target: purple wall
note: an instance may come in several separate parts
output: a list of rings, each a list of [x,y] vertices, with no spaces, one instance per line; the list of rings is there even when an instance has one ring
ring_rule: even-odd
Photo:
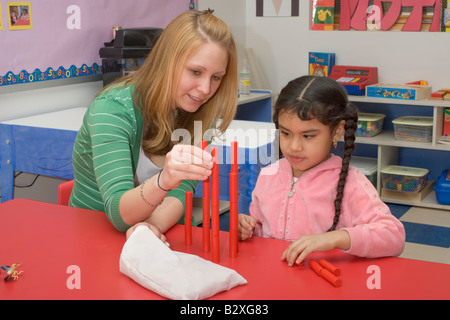
[[[54,69],[61,67],[68,68],[73,65],[78,68],[85,64],[90,66],[94,63],[101,65],[101,60],[99,56],[99,49],[112,39],[112,28],[119,25],[124,28],[139,27],[157,27],[164,28],[177,14],[189,9],[189,0],[44,0],[29,0],[32,23],[32,29],[20,30],[10,30],[8,24],[9,14],[6,0],[0,2],[2,15],[3,28],[0,32],[0,77],[10,71],[16,74],[23,70],[31,73],[36,69],[43,71],[50,67]]]

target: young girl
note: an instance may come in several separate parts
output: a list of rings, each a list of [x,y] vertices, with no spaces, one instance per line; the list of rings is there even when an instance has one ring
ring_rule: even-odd
[[[403,251],[405,236],[404,227],[390,212],[389,208],[381,201],[375,188],[365,176],[349,165],[354,145],[357,117],[357,109],[348,101],[345,89],[334,80],[324,77],[304,76],[291,81],[281,92],[275,106],[273,119],[280,136],[280,151],[284,157],[274,164],[263,169],[260,174],[252,196],[250,215],[239,214],[239,239],[244,240],[253,235],[293,241],[283,253],[281,258],[286,260],[290,266],[301,263],[309,253],[339,248],[350,254],[366,257],[375,257],[397,255]],[[345,144],[343,159],[330,153],[330,148],[335,147],[343,135]]]

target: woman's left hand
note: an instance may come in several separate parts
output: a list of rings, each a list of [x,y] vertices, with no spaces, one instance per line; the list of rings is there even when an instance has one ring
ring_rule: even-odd
[[[126,239],[128,239],[138,226],[145,226],[149,228],[163,243],[167,243],[165,235],[155,226],[152,224],[145,222],[141,222],[139,223],[138,223],[129,228],[126,232]]]

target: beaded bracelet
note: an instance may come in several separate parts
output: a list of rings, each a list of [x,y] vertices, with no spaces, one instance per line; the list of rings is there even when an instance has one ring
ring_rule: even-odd
[[[142,200],[150,206],[155,208],[159,206],[162,202],[158,204],[156,204],[156,205],[150,202],[146,199],[145,198],[143,192],[144,185],[147,181],[148,179],[144,181],[140,186],[140,193]]]

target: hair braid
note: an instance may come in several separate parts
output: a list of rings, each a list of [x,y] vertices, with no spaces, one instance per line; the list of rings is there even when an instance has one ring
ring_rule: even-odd
[[[336,198],[334,203],[335,207],[335,214],[332,225],[328,231],[332,231],[336,228],[341,212],[341,206],[344,193],[344,189],[345,185],[352,153],[355,148],[355,134],[357,127],[357,122],[358,118],[357,111],[353,104],[347,102],[346,111],[346,118],[344,140],[344,153],[342,161],[342,166],[337,187],[337,191]]]

